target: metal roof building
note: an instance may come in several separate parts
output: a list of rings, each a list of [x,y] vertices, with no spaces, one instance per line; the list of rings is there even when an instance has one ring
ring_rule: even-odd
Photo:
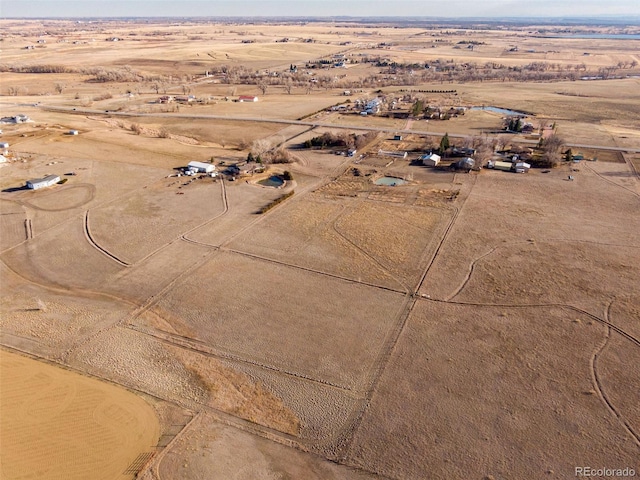
[[[215,169],[215,165],[208,163],[200,162],[196,161],[192,161],[187,165],[187,169],[197,172],[201,172],[208,173],[213,172]]]
[[[57,175],[49,175],[45,177],[29,180],[26,182],[26,186],[31,189],[35,190],[51,186],[59,182],[61,178]]]

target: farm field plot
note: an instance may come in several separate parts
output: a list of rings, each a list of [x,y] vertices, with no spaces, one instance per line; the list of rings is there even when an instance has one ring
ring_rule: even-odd
[[[604,309],[608,301],[618,296],[620,292],[636,297],[640,297],[640,286],[637,281],[640,276],[640,246],[628,247],[556,241],[548,242],[541,241],[509,246],[501,246],[475,263],[473,273],[459,294],[453,298],[457,301],[472,303],[549,304],[568,304],[587,309],[591,312],[598,313]]]
[[[444,231],[445,225],[451,214],[443,209],[397,206],[368,201],[359,203],[352,209],[340,217],[336,223],[336,229],[343,235],[377,261],[405,284],[413,287],[419,280],[430,257],[429,253],[434,251]]]
[[[257,480],[269,480],[275,478],[305,478],[309,480],[370,480],[378,476],[324,460],[319,457],[306,455],[293,448],[278,444],[234,429],[217,422],[210,415],[203,415],[189,433],[181,437],[175,448],[163,458],[158,468],[162,478],[174,478],[180,471],[190,478],[205,476],[209,478],[232,478],[238,471],[242,471],[251,478]],[[228,458],[229,462],[220,462],[218,458]],[[187,468],[183,467],[186,460]]]
[[[224,213],[223,193],[220,181],[213,183],[211,178],[183,180],[188,177],[166,179],[145,190],[138,191],[120,200],[113,201],[106,205],[89,211],[88,224],[93,238],[101,246],[128,263],[134,263],[191,230]]]
[[[552,248],[563,244],[572,261],[576,256],[568,246],[583,243],[588,255],[598,247],[616,252],[619,247],[630,247],[621,251],[633,252],[638,245],[635,233],[640,227],[637,216],[633,213],[637,208],[639,198],[628,191],[610,183],[585,168],[576,174],[576,182],[567,182],[566,174],[559,170],[527,176],[525,183],[523,177],[502,172],[486,171],[477,176],[477,181],[446,241],[442,254],[438,256],[421,292],[445,298],[455,293],[462,285],[474,262],[491,253],[496,248],[503,252],[513,252],[530,243],[534,246],[539,241]],[[622,265],[631,265],[621,256],[618,261]],[[607,301],[599,297],[591,300],[600,303]],[[493,257],[498,263],[502,257],[497,253]],[[536,255],[545,255],[542,250]]]
[[[345,237],[336,226],[342,216],[352,208],[345,201],[339,202],[325,200],[317,196],[313,195],[287,205],[234,239],[229,245],[233,249],[274,260],[356,280],[401,290],[403,285],[391,274],[386,267],[367,255],[358,244]]]
[[[165,245],[131,267],[121,270],[104,289],[110,293],[142,304],[170,285],[173,281],[196,265],[212,252],[212,248],[205,245],[201,245],[186,241],[182,237]]]
[[[285,266],[272,262],[253,259],[240,254],[220,253],[194,272],[158,302],[158,307],[178,317],[193,331],[197,332],[196,339],[219,350],[228,352],[247,360],[349,389],[358,389],[379,353],[382,345],[404,302],[403,295]],[[299,309],[298,298],[305,298],[305,308]],[[363,339],[361,333],[367,330],[367,337]]]
[[[0,301],[0,335],[18,348],[32,353],[45,354],[53,358],[59,358],[62,353],[99,330],[113,325],[126,315],[131,308],[128,304],[116,301],[104,295],[89,295],[79,296],[67,291],[56,291],[31,283],[12,272],[4,264],[0,266],[3,284],[7,291]]]
[[[0,249],[4,250],[18,244],[26,239],[25,223],[26,213],[24,209],[17,203],[0,199],[0,226],[2,233],[0,236]]]
[[[637,448],[628,437],[623,437],[621,424],[595,392],[589,361],[605,337],[607,329],[585,317],[559,308],[486,308],[419,301],[400,339],[393,357],[349,450],[348,463],[371,468],[375,472],[395,478],[421,478],[425,471],[432,478],[465,478],[471,475],[525,478],[546,476],[550,470],[563,477],[573,476],[575,465],[585,463],[638,465]],[[618,396],[630,395],[638,380],[638,370],[624,372],[618,377],[614,369],[607,369],[607,387]],[[608,362],[615,353],[607,349],[603,361]],[[638,418],[628,417],[635,424]]]
[[[37,283],[68,288],[80,288],[101,291],[106,283],[123,268],[98,250],[92,247],[85,237],[82,219],[78,218],[50,229],[30,241],[2,254],[1,259],[13,270],[19,272],[21,276]]]
[[[159,423],[152,407],[141,398],[123,389],[38,361],[1,350],[0,401],[2,408],[0,436],[2,442],[2,476],[6,479],[30,479],[53,478],[84,479],[90,471],[93,479],[133,479],[133,474],[126,474],[128,468],[141,453],[153,453],[159,434]]]
[[[258,187],[247,182],[225,182],[228,209],[227,213],[191,232],[186,235],[188,239],[207,244],[218,246],[228,241],[248,226],[263,219],[257,212],[263,207],[289,191],[286,187],[284,190],[274,188]]]

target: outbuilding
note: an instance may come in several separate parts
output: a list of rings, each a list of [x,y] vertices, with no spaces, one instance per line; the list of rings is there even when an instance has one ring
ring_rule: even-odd
[[[423,166],[428,166],[433,167],[437,166],[441,159],[439,155],[432,153],[431,154],[422,156],[421,158]]]
[[[241,95],[238,99],[239,102],[256,102],[258,101],[258,97],[257,96],[253,96]]]
[[[487,167],[487,168],[505,171],[511,171],[513,168],[513,163],[509,162],[501,161],[493,161],[493,160],[488,162]]]
[[[26,181],[26,186],[31,189],[35,190],[51,186],[59,182],[61,178],[57,175],[48,175],[43,178],[39,178]]]
[[[197,173],[209,173],[214,171],[216,167],[212,164],[195,161],[191,161],[187,166],[187,169],[193,171]]]
[[[531,165],[525,162],[519,162],[515,164],[515,172],[518,173],[527,173],[531,167]]]
[[[9,143],[5,142],[1,142],[0,145],[0,149],[8,149],[9,147]]]

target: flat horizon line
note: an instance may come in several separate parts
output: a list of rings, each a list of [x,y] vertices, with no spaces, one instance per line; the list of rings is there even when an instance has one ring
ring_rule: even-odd
[[[56,16],[45,16],[39,17],[14,15],[0,16],[2,20],[10,19],[29,20],[83,20],[134,19],[263,19],[320,20],[337,20],[341,19],[354,20],[400,20],[411,22],[430,20],[445,21],[514,21],[523,22],[529,20],[563,20],[567,21],[624,19],[627,23],[640,22],[640,15],[609,14],[611,15],[592,15],[570,16],[563,15],[551,16],[464,16],[459,17],[439,16],[373,15],[369,16],[357,15],[236,15],[134,15],[108,16],[70,16],[66,15]]]

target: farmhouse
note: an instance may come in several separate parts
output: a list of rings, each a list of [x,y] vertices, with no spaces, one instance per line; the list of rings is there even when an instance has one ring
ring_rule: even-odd
[[[433,167],[437,166],[441,159],[439,155],[431,153],[432,154],[422,156],[420,159],[421,159],[423,165]]]
[[[53,185],[60,181],[60,177],[57,175],[48,175],[43,178],[39,178],[26,181],[26,186],[31,189],[36,190],[42,188],[48,187]]]
[[[256,102],[258,101],[258,97],[256,96],[252,96],[242,95],[238,97],[238,102]]]
[[[196,161],[192,161],[187,165],[187,169],[193,172],[198,173],[202,172],[203,173],[212,173],[215,169],[215,165]]]

